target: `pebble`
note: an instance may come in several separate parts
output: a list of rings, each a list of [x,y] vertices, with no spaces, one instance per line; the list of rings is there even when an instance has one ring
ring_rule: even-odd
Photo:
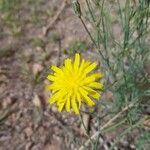
[[[33,130],[29,127],[28,126],[25,130],[26,136],[29,137],[33,134]]]

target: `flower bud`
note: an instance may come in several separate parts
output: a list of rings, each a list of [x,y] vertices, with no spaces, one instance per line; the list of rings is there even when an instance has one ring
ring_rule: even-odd
[[[79,17],[81,17],[81,12],[80,5],[78,1],[79,0],[72,0],[72,6],[75,14]]]

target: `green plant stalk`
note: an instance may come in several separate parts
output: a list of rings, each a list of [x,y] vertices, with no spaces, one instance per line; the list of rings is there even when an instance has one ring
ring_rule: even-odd
[[[103,14],[102,15],[102,29],[104,34],[103,38],[104,44],[103,45],[106,55],[109,66],[110,66],[109,58],[107,46],[108,44],[107,37],[106,33],[107,35],[107,32],[105,28],[105,26]]]
[[[91,3],[87,0],[86,0],[86,4],[88,7],[88,9],[90,13],[91,17],[94,23],[95,22],[96,22],[95,18],[93,14],[89,3]]]
[[[118,3],[120,17],[122,27],[122,29],[124,25],[122,12],[119,0],[117,0],[117,5]]]
[[[107,65],[107,66],[109,69],[114,79],[115,79],[115,75],[114,75],[111,67],[108,62],[109,62],[107,57],[106,59],[103,54],[97,45],[94,39],[89,31],[82,18],[83,17],[79,17],[79,19],[80,19],[82,23],[90,38],[93,43],[97,49],[100,55]]]
[[[97,22],[97,26],[100,26],[102,18],[103,11],[104,5],[105,0],[102,1],[102,6],[98,5],[99,6],[101,11],[100,12],[101,16],[99,21]]]

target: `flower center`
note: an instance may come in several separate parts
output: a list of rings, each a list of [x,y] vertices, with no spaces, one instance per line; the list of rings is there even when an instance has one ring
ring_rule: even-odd
[[[75,75],[73,78],[72,76],[69,80],[68,78],[68,86],[70,89],[74,89],[78,88],[79,84],[78,79]]]

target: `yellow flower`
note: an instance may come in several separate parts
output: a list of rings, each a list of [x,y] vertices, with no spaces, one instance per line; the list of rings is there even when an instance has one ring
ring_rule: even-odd
[[[76,114],[79,114],[80,107],[82,102],[87,104],[87,105],[91,106],[95,105],[95,104],[91,98],[99,99],[101,95],[95,90],[97,89],[101,89],[103,88],[103,84],[95,81],[103,76],[102,75],[101,73],[94,73],[90,74],[91,71],[95,69],[97,65],[96,63],[92,63],[83,59],[80,64],[80,56],[77,52],[77,54],[75,54],[75,59],[73,63],[71,59],[68,59],[70,58],[65,59],[63,67],[59,68],[55,66],[50,67],[54,71],[53,75],[48,75],[47,77],[52,83],[46,87],[48,90],[52,91],[52,96],[49,100],[49,103],[52,104],[56,103],[58,107],[58,111],[61,112],[64,107],[68,113],[70,110],[72,108]]]

